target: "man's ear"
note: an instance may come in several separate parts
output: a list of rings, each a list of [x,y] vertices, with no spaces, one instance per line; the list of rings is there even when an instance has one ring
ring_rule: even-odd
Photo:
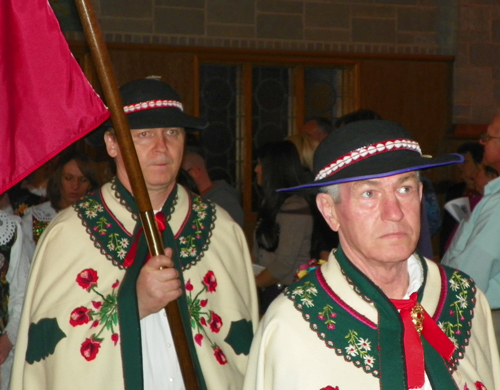
[[[316,197],[316,203],[319,210],[330,228],[335,231],[338,232],[340,225],[338,220],[337,213],[334,201],[330,195],[326,193],[319,193]]]
[[[104,135],[104,140],[106,145],[106,149],[109,156],[113,158],[117,157],[118,151],[118,144],[115,135],[110,132],[111,131],[106,131]]]

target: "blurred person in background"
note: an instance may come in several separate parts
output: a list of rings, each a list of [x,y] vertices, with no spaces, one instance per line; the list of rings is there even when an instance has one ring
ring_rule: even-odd
[[[32,259],[36,245],[41,235],[52,220],[60,211],[72,205],[89,192],[99,187],[99,182],[97,176],[97,171],[94,163],[88,155],[77,151],[69,150],[62,153],[54,169],[49,178],[47,188],[47,194],[49,201],[27,208],[22,219],[22,229],[25,236],[24,244],[30,260]]]
[[[257,183],[262,189],[262,201],[258,214],[256,229],[254,235],[254,247],[253,252],[256,262],[264,268],[255,278],[260,300],[260,310],[263,315],[270,303],[282,292],[284,288],[291,284],[300,265],[305,263],[310,259],[310,255],[313,225],[313,218],[310,205],[306,197],[301,194],[281,193],[275,191],[281,188],[299,185],[307,181],[300,160],[297,150],[293,143],[288,141],[279,141],[266,144],[258,151],[258,163],[255,168]]]
[[[300,128],[299,132],[308,134],[314,138],[319,142],[326,138],[334,129],[332,124],[330,120],[326,118],[322,117],[308,117],[302,127]]]
[[[458,198],[467,197],[474,202],[473,199],[478,198],[479,194],[475,187],[474,178],[482,162],[484,151],[484,146],[478,142],[465,142],[458,147],[457,152],[466,158],[462,164],[457,165],[460,175],[461,181],[451,186],[446,193],[445,199],[445,203]],[[439,256],[442,258],[451,241],[451,237],[458,227],[458,223],[448,211],[444,210],[443,215],[443,219],[440,232],[439,245]]]
[[[21,231],[21,221],[19,216],[10,215],[0,210],[0,389],[5,390],[9,388],[10,376],[19,327],[19,323],[23,304],[29,271],[29,260],[23,245],[23,235]]]
[[[241,195],[238,190],[231,186],[224,180],[220,180],[212,181],[207,169],[205,159],[199,154],[194,152],[188,151],[184,156],[182,165],[182,169],[190,176],[195,183],[199,194],[204,198],[216,203],[229,213],[233,220],[239,224],[243,229],[244,221],[244,216],[241,204]]]

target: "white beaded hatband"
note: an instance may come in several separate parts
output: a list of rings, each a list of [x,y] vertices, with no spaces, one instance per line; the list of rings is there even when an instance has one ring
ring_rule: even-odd
[[[314,180],[317,181],[330,176],[351,165],[356,162],[358,162],[375,155],[387,152],[401,150],[408,150],[417,152],[422,155],[420,147],[416,141],[408,139],[394,139],[365,146],[352,151],[336,160],[319,171]]]
[[[183,106],[181,102],[174,100],[149,100],[151,101],[142,102],[124,106],[124,113],[130,113],[147,110],[152,109],[170,107],[174,107],[179,109],[183,112]]]

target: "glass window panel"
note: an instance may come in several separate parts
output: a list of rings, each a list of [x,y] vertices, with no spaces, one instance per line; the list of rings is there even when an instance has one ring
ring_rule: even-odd
[[[304,72],[305,88],[305,114],[306,118],[316,116],[325,117],[333,121],[342,115],[342,92],[341,83],[342,69],[336,68],[327,68],[307,67]]]
[[[230,65],[202,64],[200,70],[200,100],[200,116],[209,121],[208,128],[200,131],[199,139],[201,151],[206,160],[208,170],[212,180],[225,180],[230,184],[241,190],[241,177],[242,152],[242,133],[239,124],[240,108],[237,104],[240,91],[240,66]]]
[[[254,168],[257,163],[257,158],[258,148],[268,142],[283,140],[287,136],[290,134],[290,113],[291,107],[290,100],[291,92],[290,67],[254,66],[252,70],[252,127],[253,141],[252,152],[253,158],[252,165]],[[259,208],[260,202],[259,190],[255,178],[255,173],[253,173],[252,200],[252,211],[256,212]]]

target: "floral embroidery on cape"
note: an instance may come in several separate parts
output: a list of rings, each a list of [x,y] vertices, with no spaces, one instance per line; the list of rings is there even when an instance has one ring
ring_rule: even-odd
[[[194,340],[197,345],[201,346],[205,338],[211,346],[215,358],[220,365],[224,365],[228,362],[220,346],[211,340],[209,330],[213,333],[219,333],[223,325],[223,321],[221,317],[213,311],[206,309],[209,299],[206,294],[216,293],[217,284],[217,280],[213,271],[208,271],[203,278],[201,282],[201,286],[197,293],[194,292],[194,287],[190,279],[186,283],[187,299],[190,318],[190,323],[193,330]]]
[[[312,330],[316,332],[321,339],[325,341],[326,345],[330,348],[334,349],[337,355],[343,355],[345,360],[354,363],[355,366],[363,368],[365,372],[370,373],[376,377],[380,376],[379,375],[378,365],[375,365],[376,359],[367,353],[371,350],[372,342],[369,337],[376,339],[376,333],[372,330],[362,326],[348,317],[342,316],[342,321],[338,324],[338,311],[342,310],[340,306],[334,305],[334,302],[329,299],[325,300],[325,296],[320,293],[313,273],[292,286],[285,294],[294,301],[297,309],[301,311],[305,320],[309,322]],[[365,332],[364,337],[359,336],[359,332]]]
[[[88,361],[94,360],[98,353],[102,343],[105,339],[103,333],[111,332],[110,338],[115,347],[119,340],[119,335],[114,331],[118,326],[117,299],[117,289],[119,285],[119,280],[112,284],[112,292],[104,297],[97,289],[99,276],[95,270],[90,268],[82,271],[76,276],[76,282],[80,287],[88,292],[93,292],[103,299],[101,300],[92,301],[92,307],[90,308],[83,306],[77,307],[71,312],[69,322],[73,327],[85,325],[91,322],[90,329],[96,328],[96,332],[89,337],[85,339],[81,345],[80,352],[83,357]]]
[[[77,210],[78,215],[95,245],[113,264],[121,268],[126,268],[130,265],[126,261],[126,257],[132,246],[135,238],[118,223],[105,206],[100,192],[92,192],[73,206]],[[189,268],[199,261],[208,247],[215,217],[215,205],[209,202],[205,202],[202,197],[191,194],[191,213],[182,230],[176,239],[179,249],[182,270]]]

